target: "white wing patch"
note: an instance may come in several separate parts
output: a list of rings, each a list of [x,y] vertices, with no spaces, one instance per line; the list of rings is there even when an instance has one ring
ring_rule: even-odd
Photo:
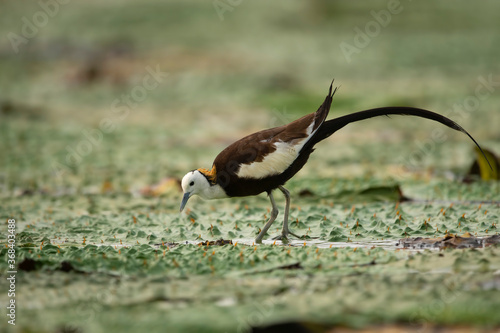
[[[259,179],[280,174],[284,172],[295,160],[298,156],[300,151],[304,145],[314,133],[311,133],[314,123],[313,121],[307,129],[308,136],[302,139],[289,142],[280,141],[275,143],[276,150],[264,157],[264,159],[260,162],[254,162],[250,164],[242,164],[237,174],[238,177],[243,178],[248,178]]]

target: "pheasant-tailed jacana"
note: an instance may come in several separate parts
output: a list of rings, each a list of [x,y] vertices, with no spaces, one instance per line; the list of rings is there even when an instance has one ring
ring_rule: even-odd
[[[273,195],[273,190],[278,189],[285,195],[286,202],[282,232],[276,239],[285,239],[289,234],[299,237],[289,231],[288,224],[288,217],[290,205],[290,193],[282,186],[290,179],[305,165],[316,144],[350,123],[378,116],[399,115],[415,116],[434,120],[451,128],[464,133],[481,149],[473,137],[459,125],[448,118],[436,113],[422,109],[410,107],[385,107],[371,109],[350,114],[330,120],[326,120],[336,89],[332,91],[333,81],[323,103],[316,112],[309,114],[286,125],[264,130],[249,135],[233,143],[223,150],[215,159],[211,170],[201,168],[189,172],[182,179],[183,196],[180,208],[181,212],[191,196],[198,195],[205,199],[212,199],[249,196],[267,192],[272,205],[271,216],[254,241],[260,244],[264,236],[278,215],[278,210]]]

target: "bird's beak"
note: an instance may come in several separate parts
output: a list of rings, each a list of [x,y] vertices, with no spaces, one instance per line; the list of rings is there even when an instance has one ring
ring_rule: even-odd
[[[180,207],[180,212],[182,212],[187,202],[191,195],[191,193],[189,192],[185,192],[187,193],[184,193]]]

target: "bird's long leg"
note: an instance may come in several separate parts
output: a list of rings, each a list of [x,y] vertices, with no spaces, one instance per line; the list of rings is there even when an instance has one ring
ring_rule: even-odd
[[[288,227],[288,220],[290,205],[290,194],[288,190],[282,186],[279,186],[280,191],[284,194],[286,200],[286,204],[285,208],[283,225],[282,232],[283,233],[279,236],[275,238],[283,240],[283,238],[287,238],[288,234],[290,234],[298,238],[302,238],[301,237],[291,232],[290,231]]]
[[[268,194],[272,205],[271,216],[255,240],[255,243],[262,243],[263,238],[272,224],[276,218],[278,214],[278,210],[273,196],[271,190]]]

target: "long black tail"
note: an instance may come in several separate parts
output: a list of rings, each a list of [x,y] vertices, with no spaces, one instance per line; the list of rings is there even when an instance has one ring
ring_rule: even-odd
[[[430,119],[436,121],[453,129],[461,132],[467,135],[475,144],[480,150],[491,168],[491,165],[482,149],[473,137],[462,127],[452,120],[439,114],[427,110],[410,107],[381,107],[358,112],[350,114],[330,120],[324,122],[314,137],[314,144],[327,138],[345,126],[350,123],[359,121],[379,116],[400,115],[415,116]]]

